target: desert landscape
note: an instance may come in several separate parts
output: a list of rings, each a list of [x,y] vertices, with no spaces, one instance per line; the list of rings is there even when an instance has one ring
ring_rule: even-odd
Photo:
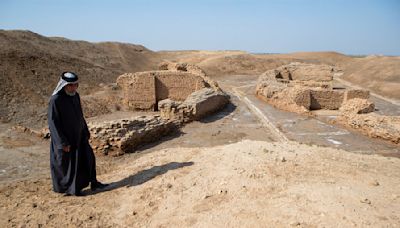
[[[350,56],[335,52],[300,52],[285,54],[256,54],[243,51],[153,51],[141,45],[115,42],[94,43],[67,39],[62,37],[47,37],[30,31],[12,30],[0,30],[0,202],[0,227],[303,227],[400,227],[400,103],[400,56]],[[76,72],[80,78],[79,90],[85,115],[91,135],[90,142],[96,154],[98,179],[111,185],[105,191],[84,190],[84,197],[66,196],[52,192],[49,165],[49,132],[47,128],[47,108],[50,96],[60,77],[60,73],[67,70]]]

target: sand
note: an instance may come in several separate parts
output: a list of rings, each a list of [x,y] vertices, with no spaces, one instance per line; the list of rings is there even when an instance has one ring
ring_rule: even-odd
[[[400,218],[398,214],[400,207],[400,159],[371,155],[361,155],[328,148],[320,148],[291,142],[287,143],[273,143],[258,141],[245,140],[237,143],[209,148],[172,148],[164,149],[122,162],[114,170],[99,176],[100,180],[113,183],[109,191],[92,194],[88,189],[86,197],[67,197],[51,192],[49,178],[22,181],[2,185],[0,189],[0,199],[2,203],[0,225],[4,227],[24,224],[28,226],[60,226],[68,223],[69,226],[136,227],[172,227],[176,226],[211,227],[253,227],[266,226],[335,227],[352,226],[395,227],[400,225]]]

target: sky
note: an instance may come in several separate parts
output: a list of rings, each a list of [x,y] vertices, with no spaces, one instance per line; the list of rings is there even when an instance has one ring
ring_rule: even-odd
[[[140,44],[154,51],[165,50],[240,50],[256,53],[286,53],[304,51],[335,51],[346,54],[355,55],[381,54],[386,55],[400,55],[400,0],[250,0],[207,0],[201,1],[185,0],[67,0],[0,0],[0,29],[11,30],[29,30],[42,35],[64,37],[74,40],[84,40],[92,42],[111,41]]]

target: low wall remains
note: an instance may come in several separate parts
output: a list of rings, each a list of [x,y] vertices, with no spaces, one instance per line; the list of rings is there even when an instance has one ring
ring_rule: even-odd
[[[142,74],[138,73],[134,74],[127,73],[120,76],[117,80],[117,85],[123,89],[123,97],[122,104],[129,110],[154,110],[156,101],[155,80],[155,76],[151,74]]]
[[[229,101],[229,97],[219,88],[218,84],[208,78],[202,70],[194,65],[186,64],[177,64],[167,63],[160,66],[161,71],[155,71],[141,72],[130,74],[124,74],[117,78],[117,84],[123,89],[123,103],[128,110],[159,110],[162,115],[145,116],[129,119],[124,119],[94,124],[89,124],[89,129],[91,133],[91,141],[97,153],[116,155],[133,152],[140,146],[158,140],[163,136],[168,134],[176,130],[185,123],[202,118],[224,107]]]
[[[291,64],[282,66],[266,72],[259,77],[256,90],[256,94],[264,100],[277,107],[285,110],[302,113],[320,109],[333,110],[337,110],[342,106],[343,102],[354,98],[369,99],[369,92],[365,90],[353,89],[344,90],[332,88],[333,72],[333,68],[329,66],[308,64],[293,63]]]
[[[184,102],[179,102],[169,99],[164,100],[159,102],[159,108],[162,118],[167,119],[174,120],[178,120],[181,122],[189,122],[194,120],[198,120],[225,107],[225,105],[229,102],[229,98],[226,94],[222,92],[216,91],[210,88],[205,88],[195,92],[188,96]]]
[[[310,105],[308,109],[311,110],[318,110],[322,109],[331,110],[338,110],[341,106],[343,102],[344,95],[343,91],[329,90],[331,91],[321,90],[310,90],[310,95],[311,101]]]
[[[206,87],[206,83],[201,77],[188,72],[182,72],[176,71],[178,72],[168,71],[161,71],[155,73],[156,87],[155,91],[156,95],[156,101],[164,100],[169,98],[170,99],[179,101],[183,101],[192,93],[196,91]]]
[[[127,110],[157,110],[158,102],[165,99],[171,99],[177,101],[183,101],[192,93],[206,87],[210,87],[217,91],[221,91],[217,83],[208,78],[204,72],[199,68],[197,66],[183,63],[179,64],[175,63],[165,63],[160,65],[160,71],[152,71],[133,73],[127,73],[118,77],[117,84],[122,88],[124,96],[123,104]]]
[[[167,120],[162,118],[158,115],[154,115],[152,116],[144,116],[128,119],[123,119],[110,121],[99,123],[89,123],[88,127],[91,134],[90,142],[95,152],[107,155],[112,155],[117,156],[126,153],[133,153],[139,146],[159,140],[160,138],[177,130],[180,124],[179,122]]]

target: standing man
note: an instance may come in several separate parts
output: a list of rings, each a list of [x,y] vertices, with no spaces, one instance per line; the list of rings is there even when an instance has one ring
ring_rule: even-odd
[[[72,72],[63,72],[60,79],[50,99],[48,110],[48,123],[51,137],[50,150],[50,164],[53,187],[53,191],[60,193],[64,193],[67,195],[82,195],[81,190],[90,184],[92,190],[103,189],[109,185],[98,182],[96,176],[95,157],[92,149],[89,143],[90,134],[85,120],[83,114],[79,95],[76,91],[78,87],[78,76]]]

